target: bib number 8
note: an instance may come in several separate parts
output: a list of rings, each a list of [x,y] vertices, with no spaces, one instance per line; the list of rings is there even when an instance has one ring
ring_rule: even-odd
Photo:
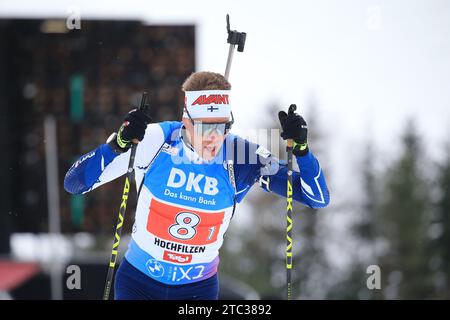
[[[195,228],[200,222],[200,218],[196,214],[189,212],[182,212],[177,215],[175,219],[176,223],[169,227],[169,234],[178,239],[185,240],[190,240],[195,236],[197,232]]]

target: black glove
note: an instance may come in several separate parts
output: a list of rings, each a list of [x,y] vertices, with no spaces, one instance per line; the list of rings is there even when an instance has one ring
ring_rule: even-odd
[[[307,140],[307,132],[308,130],[306,122],[303,117],[295,113],[296,108],[296,104],[291,104],[287,115],[285,111],[280,111],[278,115],[282,129],[281,137],[285,140],[290,139],[294,140],[293,154],[297,156],[303,156],[307,154],[309,150]]]
[[[141,142],[144,137],[147,126],[152,120],[143,110],[137,109],[132,109],[126,116],[123,123],[119,129],[118,133],[111,139],[108,139],[108,144],[110,144],[114,151],[121,153],[122,152],[126,152],[132,145],[134,138]]]

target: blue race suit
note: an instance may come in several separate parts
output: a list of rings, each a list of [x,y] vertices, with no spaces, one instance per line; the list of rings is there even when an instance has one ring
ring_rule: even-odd
[[[202,160],[189,144],[184,141],[182,123],[174,121],[148,124],[144,138],[137,146],[134,166],[136,185],[139,193],[132,236],[125,258],[133,267],[154,280],[165,285],[174,286],[190,284],[208,279],[217,274],[219,260],[219,250],[222,245],[224,236],[234,212],[235,205],[241,201],[255,182],[259,181],[260,186],[265,190],[286,197],[287,179],[287,166],[271,155],[267,149],[232,134],[228,134],[215,159],[208,161]],[[74,194],[86,193],[106,183],[127,173],[130,151],[117,155],[108,144],[103,144],[93,151],[83,156],[71,166],[65,177],[64,186],[67,191]],[[317,160],[310,151],[304,156],[296,158],[301,174],[293,172],[293,199],[313,208],[325,207],[329,202],[329,195],[324,175]],[[232,182],[233,177],[228,170],[229,160],[233,163],[235,187]]]

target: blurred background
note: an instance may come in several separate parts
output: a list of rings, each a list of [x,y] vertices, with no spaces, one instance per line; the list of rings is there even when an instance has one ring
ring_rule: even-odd
[[[310,148],[319,160],[326,176],[331,195],[331,203],[326,209],[314,210],[295,204],[294,209],[294,298],[299,299],[450,299],[450,2],[443,0],[373,0],[263,1],[187,2],[178,0],[158,1],[130,0],[126,2],[96,1],[22,1],[0,0],[0,136],[2,155],[0,159],[0,299],[101,299],[123,184],[123,177],[83,196],[70,195],[63,190],[64,174],[77,158],[105,142],[110,133],[117,130],[125,113],[139,102],[143,90],[150,92],[151,111],[154,121],[178,120],[183,97],[179,86],[191,72],[205,70],[224,73],[228,51],[225,14],[231,15],[231,28],[248,33],[244,53],[235,53],[230,79],[233,87],[234,132],[244,134],[250,129],[279,128],[277,112],[295,102],[308,123]],[[263,192],[256,185],[238,208],[221,251],[221,299],[284,299],[286,294],[285,247],[285,200]],[[125,252],[133,220],[135,199],[133,194],[129,203],[120,252]],[[66,286],[73,264],[81,269],[81,289],[70,289]],[[369,266],[379,266],[381,274],[380,289],[370,289],[366,284],[371,275]]]

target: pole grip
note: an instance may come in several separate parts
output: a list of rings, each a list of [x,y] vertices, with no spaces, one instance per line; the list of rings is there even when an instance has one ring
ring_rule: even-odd
[[[288,139],[287,142],[287,147],[289,148],[293,148],[293,139]]]
[[[148,106],[147,101],[148,93],[144,91],[142,95],[139,109],[142,111],[144,111],[146,113],[148,110]],[[132,141],[134,145],[133,146],[139,143],[139,140],[137,139],[133,139]]]

